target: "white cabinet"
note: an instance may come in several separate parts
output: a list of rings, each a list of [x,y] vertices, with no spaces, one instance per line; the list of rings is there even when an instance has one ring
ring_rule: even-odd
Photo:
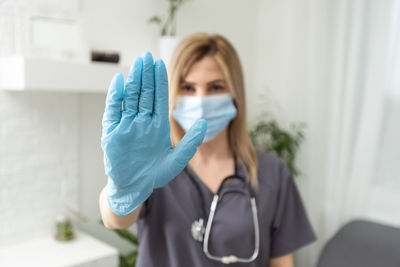
[[[23,243],[4,248],[0,248],[0,266],[9,267],[29,266],[52,267],[117,267],[119,261],[117,249],[85,233],[78,231],[74,240],[63,242],[54,240],[54,238],[49,236],[38,239],[27,241]]]

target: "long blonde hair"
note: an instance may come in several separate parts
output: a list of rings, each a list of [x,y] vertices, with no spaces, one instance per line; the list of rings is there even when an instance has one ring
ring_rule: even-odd
[[[246,106],[243,74],[241,64],[237,52],[229,41],[222,36],[217,34],[198,33],[189,36],[182,40],[178,45],[175,50],[168,67],[169,79],[169,100],[170,114],[171,136],[172,143],[175,147],[184,135],[184,131],[171,115],[181,82],[187,74],[190,68],[196,61],[200,60],[204,57],[210,55],[214,57],[222,71],[226,80],[227,84],[231,91],[232,97],[237,110],[237,115],[230,123],[228,127],[228,136],[230,146],[237,159],[238,163],[244,163],[247,167],[247,176],[253,188],[256,189],[258,185],[257,173],[258,167],[258,162],[255,150],[252,144],[247,130],[246,111]]]

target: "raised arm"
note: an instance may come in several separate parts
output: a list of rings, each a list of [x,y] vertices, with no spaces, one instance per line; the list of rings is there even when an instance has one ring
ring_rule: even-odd
[[[200,119],[190,128],[176,148],[171,146],[168,101],[168,84],[166,68],[162,60],[157,60],[154,64],[152,55],[148,52],[142,57],[138,57],[131,67],[125,84],[121,73],[116,74],[112,80],[107,96],[105,110],[102,122],[102,131],[101,144],[104,154],[104,160],[105,172],[108,177],[107,184],[100,197],[100,208],[105,224],[113,228],[125,228],[136,221],[140,206],[151,194],[154,188],[159,188],[165,185],[180,173],[193,156],[204,137],[207,125],[205,120]]]
[[[129,227],[130,226],[135,223],[139,216],[140,211],[141,211],[143,204],[142,204],[136,209],[131,213],[125,216],[119,216],[114,213],[110,208],[106,200],[106,187],[104,187],[101,192],[100,194],[99,201],[99,205],[102,219],[104,224],[106,228],[113,230],[114,229],[124,229]]]

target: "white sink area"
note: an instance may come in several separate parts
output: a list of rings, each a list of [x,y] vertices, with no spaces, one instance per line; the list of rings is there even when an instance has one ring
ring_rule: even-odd
[[[0,248],[0,266],[5,267],[33,266],[48,267],[114,267],[118,266],[118,253],[117,249],[85,233],[77,231],[75,240],[63,242],[57,241],[51,236],[44,237],[39,239],[32,240],[19,244],[3,248]]]

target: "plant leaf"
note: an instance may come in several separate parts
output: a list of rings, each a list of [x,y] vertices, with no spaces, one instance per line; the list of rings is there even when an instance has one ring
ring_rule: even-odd
[[[273,153],[285,161],[293,176],[299,175],[299,172],[295,164],[296,155],[299,149],[300,145],[304,139],[303,127],[304,128],[306,123],[299,123],[290,125],[289,130],[286,130],[280,127],[276,120],[271,119],[268,121],[263,118],[250,132],[250,136],[253,143],[256,148]]]
[[[162,21],[160,17],[156,15],[154,15],[154,16],[148,19],[148,23],[153,23],[159,25],[163,24],[162,23]]]

